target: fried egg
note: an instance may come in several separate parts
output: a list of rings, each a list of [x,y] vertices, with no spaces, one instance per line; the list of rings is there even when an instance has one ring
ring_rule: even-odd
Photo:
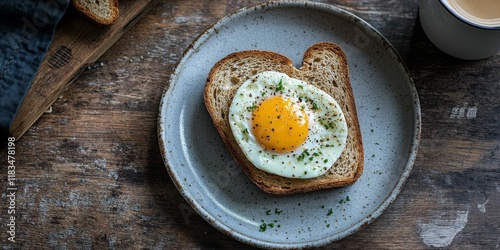
[[[328,94],[322,90],[308,83],[279,72],[268,71],[253,76],[239,87],[231,103],[229,113],[230,128],[239,146],[249,161],[258,168],[270,173],[289,178],[313,178],[326,173],[340,156],[346,145],[348,129],[344,115],[338,103]]]

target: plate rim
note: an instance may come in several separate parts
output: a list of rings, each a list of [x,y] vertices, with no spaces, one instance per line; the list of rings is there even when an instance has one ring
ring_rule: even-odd
[[[157,124],[158,141],[163,162],[168,173],[175,186],[187,203],[207,222],[221,232],[230,237],[246,244],[263,248],[283,249],[307,247],[317,247],[337,241],[346,237],[360,230],[371,223],[383,213],[395,200],[403,188],[414,166],[418,150],[421,140],[421,110],[419,98],[414,82],[405,63],[396,49],[381,33],[365,20],[350,12],[332,4],[302,0],[298,1],[292,0],[275,0],[251,5],[244,7],[224,16],[197,35],[183,52],[175,64],[167,82],[163,90],[159,106]],[[389,195],[374,209],[372,213],[364,217],[363,219],[332,237],[314,241],[305,241],[301,243],[284,245],[280,243],[271,242],[257,239],[238,232],[218,220],[214,217],[204,208],[197,204],[183,187],[180,180],[178,180],[170,167],[163,136],[164,125],[162,125],[164,120],[163,111],[170,93],[176,84],[175,80],[180,72],[179,70],[190,54],[193,53],[209,39],[213,34],[229,20],[252,11],[256,12],[270,8],[289,8],[292,7],[297,7],[301,8],[306,7],[310,9],[325,11],[330,15],[334,14],[343,18],[350,18],[356,22],[360,22],[362,26],[368,29],[376,35],[392,55],[408,80],[408,85],[413,103],[413,117],[411,117],[413,122],[413,137],[411,138],[410,153],[408,154],[407,161],[400,176],[393,189],[389,191]]]

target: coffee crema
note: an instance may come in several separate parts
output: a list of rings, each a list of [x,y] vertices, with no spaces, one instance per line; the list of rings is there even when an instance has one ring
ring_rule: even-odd
[[[492,27],[496,27],[500,26],[500,0],[443,0],[442,2],[448,5],[452,9],[459,15],[465,19],[473,23],[484,26]]]

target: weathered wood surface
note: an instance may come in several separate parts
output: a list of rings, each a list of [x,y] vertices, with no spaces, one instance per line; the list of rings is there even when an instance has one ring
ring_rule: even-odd
[[[10,128],[10,134],[18,139],[22,136],[67,88],[71,82],[77,78],[89,64],[93,63],[103,54],[130,28],[155,4],[154,0],[147,1],[123,1],[120,5],[120,16],[114,25],[106,27],[99,27],[93,23],[84,20],[84,17],[78,13],[73,8],[69,7],[57,30],[46,56],[34,79],[30,88],[26,95]]]
[[[221,233],[191,211],[169,178],[160,156],[156,127],[158,107],[162,91],[175,63],[194,38],[224,15],[259,1],[219,0],[181,1],[167,0],[160,3],[146,15],[106,53],[77,79],[42,118],[16,144],[16,206],[16,243],[8,243],[6,231],[8,204],[7,182],[2,182],[0,237],[3,248],[102,249],[145,248],[154,249],[252,249]],[[366,248],[377,249],[398,248],[413,249],[438,247],[457,249],[500,249],[500,86],[500,55],[481,61],[463,61],[447,56],[432,45],[423,32],[418,19],[417,1],[381,1],[324,0],[354,13],[371,23],[395,46],[408,66],[419,93],[422,111],[422,140],[415,166],[404,188],[393,204],[376,220],[356,233],[324,248]],[[2,180],[7,180],[7,148],[0,150]]]

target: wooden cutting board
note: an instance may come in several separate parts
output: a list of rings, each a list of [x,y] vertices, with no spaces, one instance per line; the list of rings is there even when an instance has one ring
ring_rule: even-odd
[[[116,23],[108,27],[100,27],[81,16],[70,7],[58,26],[52,43],[46,56],[11,125],[10,130],[11,135],[18,139],[27,131],[67,88],[89,65],[93,63],[103,54],[129,29],[139,20],[142,15],[152,8],[157,1],[153,0],[144,1],[128,0],[121,0],[119,4],[119,18]]]

